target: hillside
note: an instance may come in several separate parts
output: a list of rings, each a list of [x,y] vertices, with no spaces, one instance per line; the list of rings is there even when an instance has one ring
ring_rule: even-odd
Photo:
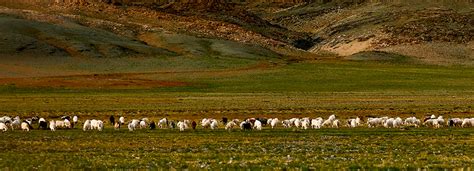
[[[204,1],[76,1],[38,1],[23,0],[15,2],[0,1],[0,42],[2,66],[0,76],[9,77],[45,76],[79,74],[145,72],[220,70],[231,70],[241,68],[251,68],[262,63],[273,63],[282,64],[295,61],[329,59],[387,61],[410,59],[410,63],[444,65],[472,65],[474,60],[474,8],[473,3],[458,1],[452,3],[441,1],[422,3],[407,1],[388,2],[366,1]]]

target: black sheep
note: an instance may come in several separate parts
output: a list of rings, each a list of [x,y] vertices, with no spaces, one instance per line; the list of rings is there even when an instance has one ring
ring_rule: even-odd
[[[176,125],[174,121],[169,121],[169,126],[171,129],[175,129]]]
[[[251,130],[252,128],[252,126],[250,122],[247,122],[243,123],[243,129],[246,130]]]
[[[195,130],[197,125],[198,124],[194,121],[193,120],[192,125],[193,130]]]
[[[151,121],[149,125],[150,129],[151,130],[152,130],[156,129],[156,125],[154,121]]]
[[[224,124],[225,126],[227,124],[228,120],[228,118],[227,117],[223,117],[222,120],[222,121]]]
[[[47,122],[43,121],[40,121],[39,124],[38,130],[39,129],[47,130],[48,129],[48,125]]]
[[[258,118],[255,120],[259,120],[262,124],[263,126],[267,125],[267,123],[268,119],[264,118]]]
[[[115,121],[115,119],[113,115],[111,115],[109,119],[111,124],[114,125]]]
[[[72,120],[70,118],[72,117],[68,116],[64,116],[60,118],[63,120],[66,119],[68,120]]]

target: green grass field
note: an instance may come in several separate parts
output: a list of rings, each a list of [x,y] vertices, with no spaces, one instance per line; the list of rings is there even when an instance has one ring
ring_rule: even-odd
[[[457,169],[473,167],[474,142],[472,129],[442,129],[436,130],[423,128],[408,130],[384,129],[330,129],[298,131],[290,129],[283,129],[256,131],[237,131],[229,132],[222,129],[215,131],[199,129],[195,131],[190,130],[183,132],[176,130],[140,130],[133,132],[124,129],[115,131],[109,128],[102,132],[84,132],[80,129],[68,130],[60,130],[55,132],[35,130],[27,133],[19,131],[3,133],[0,142],[0,148],[3,152],[0,158],[0,167],[12,169],[41,169],[90,168],[94,169],[115,168],[138,168],[143,169],[172,168],[181,169],[186,168],[193,169],[263,169],[267,170],[300,169],[380,169],[384,170],[393,169],[411,169],[420,168],[437,170],[442,168]]]
[[[39,116],[51,119],[66,115],[79,115],[81,120],[95,118],[106,120],[111,115],[124,115],[128,119],[146,117],[156,121],[163,117],[175,120],[189,119],[198,120],[205,117],[219,118],[225,116],[230,118],[267,117],[289,118],[294,117],[326,117],[333,113],[343,120],[357,116],[364,118],[371,116],[413,116],[422,117],[429,113],[449,117],[472,117],[474,100],[474,70],[469,67],[424,65],[394,62],[317,61],[274,65],[269,67],[238,70],[224,70],[137,74],[136,78],[187,82],[187,86],[171,87],[114,89],[92,88],[40,88],[5,85],[0,87],[0,110],[2,115]],[[426,128],[410,129],[369,129],[365,128],[351,129],[346,128],[298,131],[291,129],[283,129],[246,132],[239,131],[229,132],[222,129],[215,131],[202,130],[181,132],[174,130],[140,130],[132,133],[127,130],[114,131],[110,126],[103,132],[85,133],[78,129],[53,132],[36,130],[27,133],[19,131],[2,133],[0,141],[0,168],[20,169],[107,168],[136,168],[151,169],[155,168],[224,169],[321,169],[412,170],[418,168],[428,168],[433,170],[452,169],[470,169],[473,165],[473,128],[453,129],[442,128],[437,130]]]

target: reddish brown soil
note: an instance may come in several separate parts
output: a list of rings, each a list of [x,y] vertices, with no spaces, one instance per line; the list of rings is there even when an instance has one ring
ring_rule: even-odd
[[[0,79],[0,85],[14,85],[18,87],[45,87],[62,88],[60,87],[69,88],[90,88],[113,89],[124,89],[143,88],[166,87],[186,86],[188,84],[184,82],[170,81],[165,81],[155,80],[136,78],[129,74],[96,74],[92,75],[65,76],[49,77],[20,78],[6,78]]]

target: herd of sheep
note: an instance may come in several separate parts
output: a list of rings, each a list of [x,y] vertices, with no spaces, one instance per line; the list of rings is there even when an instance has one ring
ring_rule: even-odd
[[[430,115],[421,120],[415,117],[410,117],[403,119],[399,117],[394,118],[388,117],[369,117],[365,122],[358,117],[342,121],[334,115],[330,115],[326,120],[320,117],[312,119],[308,117],[302,118],[295,118],[280,120],[277,118],[248,118],[243,120],[235,119],[230,120],[224,117],[220,120],[209,118],[205,118],[200,121],[200,127],[204,129],[218,129],[223,127],[226,130],[240,129],[245,130],[262,130],[264,126],[272,129],[277,127],[303,129],[337,128],[344,127],[352,128],[364,126],[371,128],[379,127],[388,128],[417,127],[423,126],[432,128],[449,127],[474,127],[474,118],[453,118],[446,120],[441,116]],[[48,122],[45,118],[33,117],[22,120],[17,116],[13,118],[6,116],[0,117],[0,130],[4,132],[16,129],[27,131],[33,129],[33,125],[37,124],[39,129],[55,131],[57,129],[71,129],[80,123],[78,116],[64,116],[57,120],[51,120]],[[127,122],[125,121],[125,117],[122,116],[116,121],[113,115],[109,119],[111,125],[117,130],[126,125],[129,131],[134,131],[138,129],[163,129],[167,128],[174,129],[178,129],[182,131],[189,129],[196,129],[198,125],[196,121],[189,120],[173,121],[166,118],[161,119],[156,123],[147,118],[137,119],[133,119]],[[83,131],[89,131],[93,130],[102,131],[106,122],[96,119],[87,119],[82,124]]]

